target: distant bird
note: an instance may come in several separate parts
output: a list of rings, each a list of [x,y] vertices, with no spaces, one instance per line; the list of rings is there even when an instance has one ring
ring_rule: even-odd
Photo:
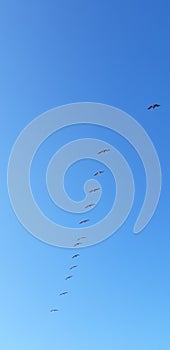
[[[71,257],[73,258],[78,258],[76,257],[80,256],[80,254],[76,254]]]
[[[85,239],[86,237],[87,236],[84,236],[77,238],[77,241],[80,241],[81,239]]]
[[[65,280],[67,280],[73,277],[74,276],[70,275],[66,277]]]
[[[96,204],[93,203],[86,205],[85,208],[89,208],[95,205]]]
[[[59,296],[65,295],[69,293],[66,291],[61,293],[60,292]]]
[[[94,176],[96,176],[100,174],[104,173],[104,171],[96,171],[98,172],[94,173]]]
[[[148,110],[152,109],[156,109],[155,108],[160,106],[160,104],[154,104],[152,105],[151,105],[147,108]]]
[[[109,152],[111,150],[109,149],[104,149],[100,151],[99,150],[98,154],[103,154],[101,153]]]
[[[80,220],[79,224],[82,224],[87,222],[91,220],[87,219],[86,219],[81,221]]]
[[[74,247],[78,246],[82,244],[81,242],[78,242],[74,244]]]
[[[60,310],[57,309],[51,309],[50,312],[56,312]]]
[[[92,189],[88,192],[90,193],[95,192],[101,189],[99,188],[96,188]]]
[[[70,271],[71,270],[77,267],[79,265],[74,265],[70,267]]]

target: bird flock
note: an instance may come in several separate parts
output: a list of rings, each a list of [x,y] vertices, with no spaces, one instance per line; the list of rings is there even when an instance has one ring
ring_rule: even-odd
[[[86,239],[85,235],[81,237],[77,238],[77,241],[74,243],[73,247],[76,247],[82,244],[82,240]],[[156,104],[158,103],[150,105],[147,109],[149,109],[147,110],[154,109],[160,107],[160,104]],[[97,176],[103,174],[104,172],[104,170],[97,170],[93,175],[93,176]],[[102,154],[106,153],[110,151],[110,149],[102,149],[96,154]],[[84,219],[79,222],[80,225],[84,224],[90,221],[89,219]],[[69,292],[67,291],[63,291],[59,293],[59,296],[64,296],[68,294]],[[89,193],[92,193],[100,190],[100,188],[94,188],[90,190]],[[94,204],[96,203],[91,203],[87,205],[86,204],[85,208],[90,208],[96,205]],[[73,270],[77,268],[78,266],[78,264],[74,265],[70,265],[72,266],[68,269],[70,270]],[[80,255],[79,253],[72,255],[72,259],[77,259]],[[51,313],[56,312],[60,311],[59,310],[58,308],[54,308],[50,310]],[[73,279],[73,275],[69,275],[65,277],[65,279],[66,281],[71,279],[72,277]]]
[[[68,294],[69,293],[66,289],[66,291],[63,291],[59,293],[59,296],[64,296]],[[68,269],[71,270],[76,269],[78,266],[78,264],[74,265],[70,265],[72,266]],[[72,259],[75,259],[79,257],[80,255],[78,252],[76,255],[75,253],[72,257]],[[58,308],[54,308],[50,310],[51,313],[59,311],[59,309]],[[69,275],[65,277],[65,279],[66,281],[72,278],[73,276],[74,275]],[[79,237],[78,240],[84,239],[87,237],[82,236],[84,237]]]

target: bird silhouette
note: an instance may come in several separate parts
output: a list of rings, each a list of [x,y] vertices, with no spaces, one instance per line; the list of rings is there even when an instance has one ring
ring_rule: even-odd
[[[60,296],[68,294],[68,292],[66,291],[64,292],[62,292],[58,295]]]
[[[98,171],[95,173],[94,172],[94,176],[96,176],[100,174],[104,173],[104,171],[100,171],[102,170]]]
[[[87,222],[91,220],[87,219],[86,219],[81,221],[80,220],[79,224],[82,224]]]
[[[85,239],[86,237],[87,236],[84,236],[77,238],[77,241],[80,241],[81,239]]]
[[[152,105],[151,105],[147,108],[148,110],[152,109],[156,109],[155,108],[160,106],[160,104],[154,104]]]
[[[96,204],[93,203],[86,205],[85,208],[89,208],[95,205]]]
[[[95,192],[101,189],[99,188],[96,188],[92,189],[88,192],[90,193]]]
[[[71,270],[77,267],[79,265],[74,265],[70,267],[70,271]]]
[[[81,242],[76,242],[74,245],[74,247],[78,246],[82,244]]]
[[[67,280],[73,277],[74,276],[70,275],[66,277],[65,280]]]
[[[110,151],[110,149],[104,149],[98,152],[98,154],[100,154],[105,153]]]
[[[80,257],[80,254],[76,254],[72,256],[73,259],[78,257],[79,255]]]
[[[51,309],[50,312],[56,312],[60,310],[57,309]]]

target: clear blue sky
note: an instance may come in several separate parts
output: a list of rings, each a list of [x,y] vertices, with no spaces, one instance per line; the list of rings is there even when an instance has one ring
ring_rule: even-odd
[[[0,32],[1,54],[0,58],[1,128],[1,250],[0,258],[1,274],[1,285],[0,296],[1,304],[0,327],[1,331],[0,348],[4,350],[35,350],[40,349],[87,350],[125,350],[170,350],[170,344],[170,258],[169,191],[170,168],[169,163],[169,96],[170,74],[170,4],[168,0],[159,1],[99,1],[58,0],[40,1],[2,1],[0,5]],[[126,222],[113,236],[99,244],[80,250],[79,265],[72,280],[66,282],[64,279],[69,270],[74,249],[57,248],[43,243],[27,232],[19,222],[14,213],[9,200],[7,188],[7,166],[12,146],[22,129],[37,116],[50,109],[65,104],[84,101],[104,103],[120,108],[135,118],[145,129],[154,143],[160,159],[163,177],[162,191],[158,207],[148,226],[138,235],[133,235],[133,227],[143,201],[145,186],[145,181],[143,168],[133,148],[124,144],[122,139],[115,138],[115,145],[119,150],[123,149],[134,174],[136,187],[135,201],[131,212]],[[41,189],[39,185],[40,174],[35,171],[32,175],[35,194],[37,200]],[[108,201],[112,201],[112,193],[107,190],[107,182],[113,180],[108,176],[101,184],[106,188]],[[48,211],[45,192],[42,188],[40,200],[43,209]],[[151,103],[160,103],[161,107],[152,111],[146,110]],[[61,299],[57,294],[65,288],[69,288],[70,293]],[[41,151],[37,156],[41,166],[44,158]],[[50,313],[52,307],[60,308],[59,312],[54,314]],[[112,137],[105,132],[102,137],[107,141]],[[56,212],[48,213],[54,218]]]

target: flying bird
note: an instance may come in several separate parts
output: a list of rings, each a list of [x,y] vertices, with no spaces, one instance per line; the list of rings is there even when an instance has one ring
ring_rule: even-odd
[[[74,276],[70,275],[66,277],[65,280],[67,280],[73,277]]]
[[[81,239],[85,239],[86,237],[87,236],[84,236],[77,238],[77,241],[80,241]]]
[[[51,309],[50,312],[56,312],[60,310],[57,309]]]
[[[70,271],[71,270],[77,267],[79,265],[74,265],[70,267]]]
[[[101,153],[109,152],[111,150],[109,149],[104,149],[100,151],[99,150],[98,154],[103,154]]]
[[[86,219],[81,221],[80,220],[79,224],[82,224],[87,222],[91,220],[87,219]]]
[[[78,254],[76,254],[72,256],[72,258],[76,258],[80,255]]]
[[[147,108],[148,110],[152,109],[156,109],[155,108],[160,106],[160,104],[154,104],[152,105],[151,105]]]
[[[80,242],[78,242],[74,244],[74,248],[75,247],[79,245],[83,243]]]
[[[68,294],[68,292],[66,291],[61,293],[60,292],[59,296]]]
[[[96,171],[98,172],[94,173],[94,176],[96,176],[100,174],[104,173],[104,171]]]
[[[101,189],[99,188],[96,188],[92,189],[88,192],[90,193],[95,192]]]
[[[93,203],[86,205],[85,208],[89,208],[95,205],[96,204]]]

